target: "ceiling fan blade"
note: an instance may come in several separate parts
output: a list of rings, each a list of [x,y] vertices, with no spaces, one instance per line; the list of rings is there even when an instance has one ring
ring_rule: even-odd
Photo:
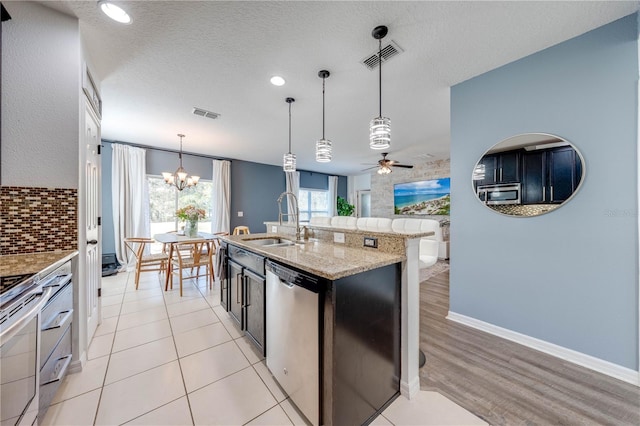
[[[378,167],[378,165],[374,165],[376,166],[369,167],[365,169],[360,170],[362,171],[365,171],[373,169]]]
[[[415,166],[411,165],[394,164],[391,166],[395,167],[408,168],[412,168]]]

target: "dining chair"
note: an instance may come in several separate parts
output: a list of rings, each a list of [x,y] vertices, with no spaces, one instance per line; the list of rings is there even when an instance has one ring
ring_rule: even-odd
[[[135,288],[138,289],[140,276],[141,272],[156,271],[161,272],[166,271],[168,264],[168,253],[144,254],[147,246],[152,244],[156,241],[150,238],[138,237],[128,237],[124,240],[126,248],[131,251],[136,260],[135,273]]]
[[[179,247],[184,248],[189,247],[189,250],[173,250],[173,254],[170,265],[170,273],[169,288],[173,288],[173,274],[179,275],[180,296],[183,296],[183,281],[187,279],[197,279],[201,277],[206,277],[210,290],[213,285],[213,255],[215,248],[213,240],[196,242],[181,243]],[[204,273],[201,273],[201,268],[204,268]]]

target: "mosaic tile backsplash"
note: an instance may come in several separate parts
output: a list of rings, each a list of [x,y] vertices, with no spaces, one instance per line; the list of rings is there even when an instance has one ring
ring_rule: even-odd
[[[15,187],[2,186],[0,190],[0,255],[18,254],[62,250],[77,250],[77,215],[78,195],[76,189],[47,188]]]

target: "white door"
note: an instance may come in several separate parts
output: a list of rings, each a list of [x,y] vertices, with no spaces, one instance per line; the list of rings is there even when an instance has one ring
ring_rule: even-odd
[[[370,190],[357,190],[357,217],[371,217],[371,197]]]
[[[99,217],[100,213],[100,158],[99,154],[100,136],[100,124],[90,105],[85,103],[85,127],[83,136],[86,149],[84,176],[85,182],[85,214],[86,222],[85,231],[86,243],[85,290],[87,321],[87,330],[86,343],[90,343],[98,325],[101,321],[101,304],[98,296],[101,285],[101,253]]]

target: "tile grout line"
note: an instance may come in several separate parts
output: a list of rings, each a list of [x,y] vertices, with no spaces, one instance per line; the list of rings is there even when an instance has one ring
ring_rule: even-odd
[[[124,296],[130,283],[131,273],[127,272],[126,284],[125,285],[124,292],[122,296],[122,301],[120,304],[120,309],[117,318],[116,325],[108,356],[107,364],[105,370],[104,375],[100,389],[100,393],[97,404],[93,421],[93,425],[96,425],[101,403],[105,385],[110,363],[116,336],[117,332],[117,327],[120,320],[120,314],[122,310],[122,305],[124,302]]]
[[[187,391],[181,360],[177,346],[174,333],[173,334],[173,329],[170,319],[169,321],[169,325],[171,332],[171,336],[173,341],[181,377],[184,391],[184,396],[185,396],[192,424],[195,426],[195,421],[192,408],[188,390]],[[164,299],[165,308],[167,311],[167,316],[169,315],[166,298],[162,298]],[[163,290],[163,296],[166,291]],[[191,279],[188,280],[191,282]]]

